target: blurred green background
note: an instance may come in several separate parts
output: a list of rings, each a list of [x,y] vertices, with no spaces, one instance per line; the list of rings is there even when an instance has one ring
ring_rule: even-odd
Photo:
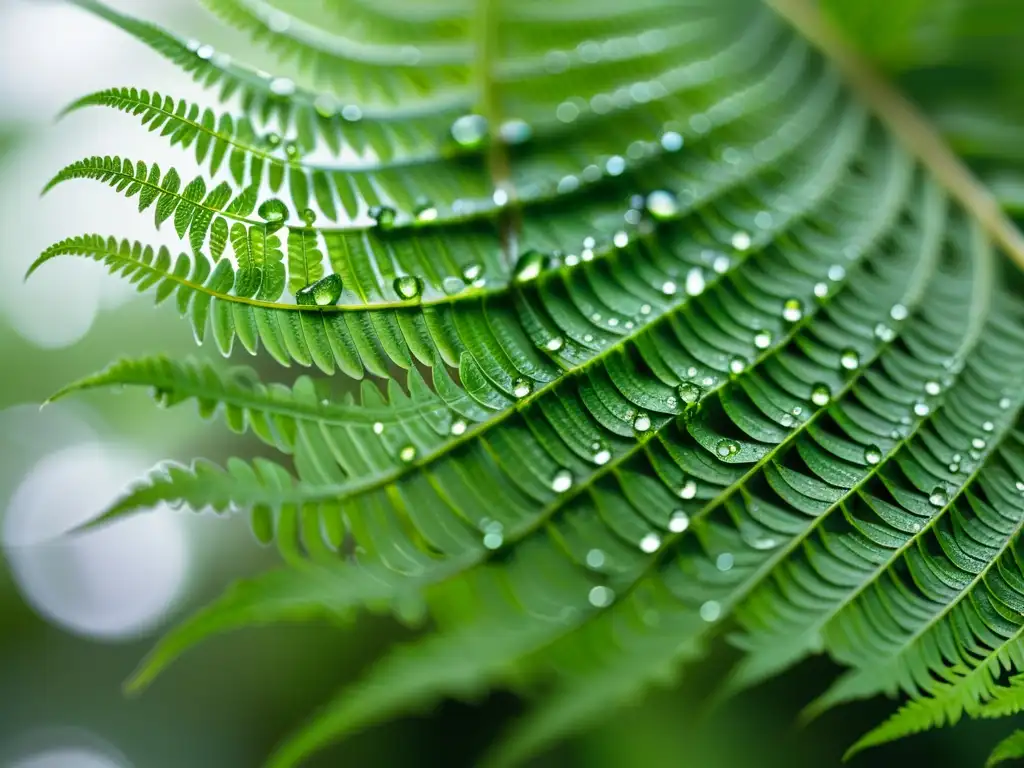
[[[161,412],[140,392],[80,397],[40,409],[39,404],[60,386],[123,355],[147,353],[204,354],[168,306],[157,311],[95,264],[62,262],[24,285],[23,270],[46,245],[88,230],[153,240],[149,218],[136,215],[130,203],[93,185],[66,185],[40,201],[36,193],[59,167],[88,154],[117,153],[187,166],[188,161],[122,115],[87,111],[54,126],[51,117],[76,96],[107,86],[136,85],[203,101],[198,88],[151,52],[74,8],[40,0],[0,0],[0,298],[0,544],[0,767],[26,768],[255,768],[275,743],[402,632],[384,619],[360,620],[355,626],[278,626],[217,638],[188,654],[138,699],[124,698],[119,687],[162,628],[222,589],[230,580],[272,565],[275,556],[254,543],[242,518],[224,519],[166,509],[69,541],[53,537],[96,512],[125,485],[159,460],[256,454],[260,448],[198,418],[192,405]],[[927,109],[1012,210],[1024,210],[1024,3],[1019,0],[826,0],[843,27]],[[893,702],[876,700],[841,709],[800,730],[794,716],[838,672],[828,661],[816,660],[708,716],[700,706],[732,655],[724,648],[694,673],[548,755],[537,766],[744,768],[825,768],[839,765],[844,748],[893,709]],[[472,766],[480,751],[523,706],[512,696],[497,694],[482,702],[452,703],[369,731],[327,752],[311,766]],[[851,765],[978,766],[1008,724],[972,723],[863,754]],[[242,37],[215,24],[192,0],[118,0],[110,5],[161,22],[252,60]]]

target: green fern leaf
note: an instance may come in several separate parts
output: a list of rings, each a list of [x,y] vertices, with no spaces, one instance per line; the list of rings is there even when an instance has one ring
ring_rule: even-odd
[[[989,757],[986,763],[986,768],[990,768],[1008,760],[1024,757],[1024,731],[1017,730],[998,744]]]

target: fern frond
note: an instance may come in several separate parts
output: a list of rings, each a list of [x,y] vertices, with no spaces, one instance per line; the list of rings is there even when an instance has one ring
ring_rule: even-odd
[[[986,762],[985,768],[991,768],[1008,760],[1024,757],[1024,731],[1017,730],[997,745]]]

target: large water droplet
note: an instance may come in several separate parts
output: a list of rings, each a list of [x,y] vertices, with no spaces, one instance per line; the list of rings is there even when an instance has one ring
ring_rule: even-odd
[[[731,244],[733,248],[739,251],[745,251],[750,248],[752,241],[751,237],[747,232],[739,231],[732,235],[731,240]]]
[[[453,296],[462,292],[466,286],[465,282],[460,277],[452,276],[448,276],[443,279],[442,284],[442,289],[446,295]]]
[[[914,404],[913,409],[914,414],[919,417],[923,417],[927,416],[930,412],[930,406],[926,403],[922,401],[919,401]]]
[[[706,282],[703,270],[699,267],[693,267],[687,273],[685,280],[684,286],[686,294],[690,296],[697,296],[703,293],[706,286]]]
[[[610,606],[614,600],[615,594],[613,590],[605,586],[595,586],[588,592],[588,601],[595,607],[602,608]]]
[[[646,201],[646,209],[653,218],[661,220],[672,218],[678,214],[680,209],[679,202],[675,195],[665,190],[657,190],[648,194]]]
[[[652,532],[645,535],[641,540],[639,544],[641,550],[646,553],[651,554],[655,553],[661,547],[661,538],[655,533]]]
[[[823,407],[829,404],[831,397],[831,391],[827,384],[819,383],[812,387],[810,398],[812,403],[819,407]]]
[[[680,399],[685,405],[691,405],[697,402],[701,395],[701,388],[696,384],[690,381],[683,381],[679,386],[677,391]]]
[[[635,417],[633,423],[633,428],[638,432],[645,432],[651,428],[651,419],[646,413],[640,412]]]
[[[499,136],[504,143],[511,145],[516,145],[524,143],[530,139],[532,135],[532,128],[525,120],[513,118],[505,121],[499,126]]]
[[[283,201],[276,199],[272,199],[266,201],[260,205],[257,211],[258,215],[266,221],[266,226],[268,231],[275,231],[284,225],[288,216],[288,209]]]
[[[595,464],[602,466],[608,463],[611,458],[611,453],[607,448],[602,446],[598,442],[594,447],[595,452],[592,457]]]
[[[680,489],[679,494],[680,498],[688,500],[695,498],[698,489],[696,481],[692,479],[687,479]]]
[[[462,419],[458,419],[453,421],[450,428],[451,435],[458,436],[465,434],[467,427],[467,422]]]
[[[984,438],[976,437],[971,440],[972,448],[979,451],[986,449],[987,442]]]
[[[716,454],[721,458],[728,458],[735,455],[740,449],[740,445],[737,441],[723,438],[716,443],[715,450]]]
[[[851,371],[857,369],[860,364],[860,358],[858,353],[855,349],[850,348],[842,351],[840,358],[840,364],[843,369]]]
[[[560,337],[551,337],[544,345],[548,351],[556,352],[560,350],[564,347],[564,340]]]
[[[278,96],[289,96],[295,93],[296,89],[296,85],[291,79],[283,77],[277,77],[270,81],[269,88],[272,93]]]
[[[413,300],[421,295],[423,286],[422,282],[418,277],[410,275],[405,275],[395,278],[393,285],[395,291],[399,297],[405,300]]]
[[[418,222],[428,222],[435,221],[438,217],[438,209],[431,201],[425,198],[419,198],[415,203],[413,211],[415,217]]]
[[[451,125],[450,132],[452,137],[458,145],[464,148],[476,148],[482,144],[487,135],[488,125],[486,118],[477,114],[469,114],[458,117]]]
[[[553,475],[551,482],[551,487],[554,492],[559,493],[564,493],[570,489],[574,480],[572,473],[567,469],[560,469]]]
[[[875,465],[879,464],[882,458],[881,450],[876,445],[870,445],[865,449],[864,456],[866,463],[870,465]]]
[[[948,493],[941,487],[935,487],[929,497],[929,503],[934,506],[939,507],[944,507],[948,502]]]
[[[883,323],[877,323],[874,329],[874,335],[880,340],[887,343],[893,341],[896,335],[893,329]]]
[[[909,313],[907,308],[901,304],[895,304],[890,311],[890,317],[896,321],[901,321],[906,319]]]
[[[798,322],[803,316],[803,306],[801,300],[792,297],[784,302],[782,316],[787,322]]]
[[[526,250],[519,258],[514,271],[514,280],[517,282],[527,282],[536,279],[545,268],[547,261],[547,257],[538,251],[534,250]]]
[[[383,422],[377,421],[372,426],[373,431],[376,435],[380,435],[384,432],[385,426]]]
[[[384,206],[374,206],[369,209],[368,214],[378,227],[382,229],[388,229],[393,226],[397,215],[395,209]]]
[[[668,525],[669,530],[674,533],[683,533],[689,526],[690,521],[688,516],[683,510],[678,510],[673,512],[669,520]]]
[[[701,618],[705,621],[709,623],[716,621],[721,615],[721,606],[717,601],[709,600],[702,604],[699,610]]]
[[[735,356],[729,360],[729,372],[735,375],[741,374],[746,368],[747,363],[745,359],[739,356]]]
[[[518,377],[513,383],[513,395],[517,398],[521,399],[527,397],[532,391],[532,382],[524,377]]]
[[[754,343],[756,348],[761,349],[766,349],[772,344],[772,334],[767,330],[761,330],[756,333],[754,337]]]
[[[411,463],[416,458],[417,452],[416,447],[410,444],[402,448],[399,453],[399,459],[405,463]]]
[[[941,392],[941,386],[939,382],[932,380],[925,382],[924,388],[926,393],[931,396],[938,396]]]
[[[336,304],[342,294],[343,284],[341,277],[336,274],[330,274],[318,281],[301,289],[296,292],[296,303],[304,306],[327,306]]]
[[[589,567],[596,570],[602,568],[604,565],[606,560],[605,553],[599,549],[595,548],[588,551],[586,557],[586,562]]]
[[[718,555],[716,559],[716,567],[719,571],[724,572],[731,570],[735,563],[734,554],[726,552]]]

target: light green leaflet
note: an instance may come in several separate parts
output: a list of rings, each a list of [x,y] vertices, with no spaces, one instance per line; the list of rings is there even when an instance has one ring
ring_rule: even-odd
[[[92,157],[68,166],[51,181],[97,180],[134,200],[186,243],[183,254],[93,233],[55,243],[31,268],[69,254],[99,261],[186,316],[199,342],[211,339],[226,356],[235,348],[363,381],[359,397],[339,396],[335,379],[299,377],[291,387],[263,384],[252,371],[156,357],[123,361],[60,392],[121,385],[149,387],[164,405],[195,399],[202,413],[253,434],[289,458],[161,467],[108,509],[103,521],[166,501],[251,511],[257,536],[277,542],[289,566],[238,586],[165,638],[131,683],[140,688],[180,652],[213,633],[251,624],[384,609],[429,627],[340,693],[269,760],[287,767],[353,730],[448,695],[469,696],[499,685],[550,692],[484,760],[490,766],[518,763],[698,660],[723,632],[748,653],[721,690],[730,695],[822,650],[850,669],[807,713],[859,696],[904,692],[912,701],[856,749],[960,718],[1015,711],[1020,686],[1001,682],[1003,669],[1023,670],[1024,567],[1015,546],[1024,520],[1024,315],[1019,276],[995,244],[1019,257],[1018,235],[916,116],[833,40],[806,6],[778,0],[786,16],[753,0],[485,0],[462,2],[303,0],[287,10],[263,0],[202,0],[213,11],[300,67],[302,79],[262,74],[213,49],[85,0],[76,0],[174,62],[211,90],[206,106],[137,87],[111,87],[71,105],[119,110],[188,152],[198,167],[186,173],[138,158]],[[790,21],[835,56],[837,69],[795,31]],[[851,95],[841,69],[875,112]]]

